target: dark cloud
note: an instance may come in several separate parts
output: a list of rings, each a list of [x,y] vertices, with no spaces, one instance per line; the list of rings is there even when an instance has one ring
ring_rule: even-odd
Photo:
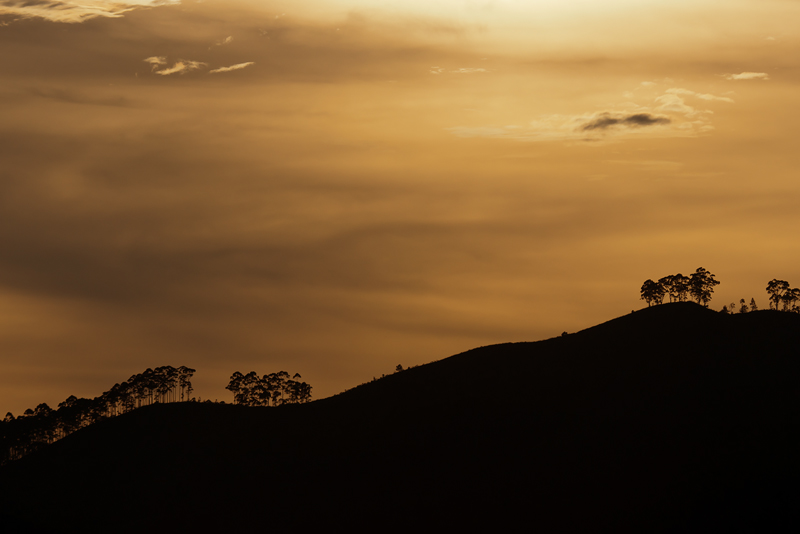
[[[636,127],[650,126],[660,124],[667,124],[671,123],[670,118],[655,116],[648,113],[640,113],[623,116],[615,116],[609,113],[603,113],[595,119],[582,126],[582,131],[603,130],[613,126]]]

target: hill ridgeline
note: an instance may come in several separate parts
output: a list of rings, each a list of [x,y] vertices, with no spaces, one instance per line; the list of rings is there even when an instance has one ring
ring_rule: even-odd
[[[650,307],[579,332],[539,342],[511,343],[483,347],[394,374],[329,398],[301,405],[265,408],[203,403],[155,404],[94,424],[0,469],[0,521],[21,532],[140,532],[314,529],[455,530],[515,528],[546,532],[662,532],[767,531],[795,521],[800,465],[800,315],[771,311],[726,316],[689,302]]]

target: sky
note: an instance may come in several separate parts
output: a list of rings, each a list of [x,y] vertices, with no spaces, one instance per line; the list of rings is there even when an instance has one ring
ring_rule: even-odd
[[[318,399],[404,368],[437,360],[478,346],[543,339],[586,328],[645,306],[638,293],[644,280],[705,267],[720,281],[710,305],[714,310],[744,298],[767,308],[766,282],[776,277],[800,285],[800,149],[800,0],[438,0],[192,0],[0,0],[0,412],[19,413],[44,401],[53,407],[70,395],[93,397],[148,367],[185,365],[195,369],[195,394],[202,399],[232,401],[225,387],[233,371],[300,373]]]

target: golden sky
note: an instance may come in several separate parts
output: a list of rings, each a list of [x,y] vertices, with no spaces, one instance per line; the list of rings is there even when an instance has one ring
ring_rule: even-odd
[[[54,407],[69,395],[92,397],[147,367],[187,365],[196,369],[195,392],[203,398],[230,400],[225,386],[232,371],[299,372],[323,398],[403,366],[422,364],[480,345],[545,338],[587,327],[644,306],[638,295],[643,280],[705,267],[720,279],[711,307],[751,298],[767,308],[766,283],[775,277],[800,285],[800,152],[797,148],[800,119],[800,3],[796,0],[482,0],[102,1],[0,0],[0,410],[18,413],[43,401]]]

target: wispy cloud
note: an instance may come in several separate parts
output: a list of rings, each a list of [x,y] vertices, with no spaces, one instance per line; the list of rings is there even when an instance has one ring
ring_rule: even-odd
[[[676,113],[691,117],[697,115],[698,111],[694,108],[686,104],[683,98],[675,94],[668,93],[655,98],[655,102],[658,104],[656,110],[667,113]]]
[[[757,79],[768,80],[769,78],[768,73],[747,72],[743,72],[738,74],[728,74],[722,75],[728,80],[752,80]]]
[[[681,88],[670,88],[665,92],[669,94],[682,95],[693,96],[700,99],[708,101],[719,101],[731,103],[734,103],[734,100],[728,97],[723,97],[710,94],[698,93],[687,89]]]
[[[211,47],[209,47],[209,51],[210,50],[215,46],[219,47],[224,46],[230,44],[233,40],[233,36],[227,36],[227,37],[223,39],[218,41]]]
[[[249,66],[254,64],[254,62],[247,62],[243,63],[237,64],[231,66],[214,69],[209,72],[209,74],[219,73],[223,73],[243,69]]]
[[[180,74],[184,74],[191,71],[200,69],[206,66],[207,64],[203,62],[184,60],[179,60],[170,68],[155,71],[156,74],[163,75],[169,75],[178,73]]]
[[[444,68],[436,66],[430,68],[430,73],[438,75],[446,73],[461,74],[467,74],[484,73],[489,71],[483,68],[460,68],[453,70],[446,71]]]
[[[181,0],[37,0],[0,0],[0,14],[9,14],[24,18],[40,18],[54,22],[73,23],[78,23],[98,17],[121,17],[126,12],[139,7],[150,7],[174,4],[179,4]]]
[[[142,60],[147,63],[151,64],[152,70],[154,71],[160,67],[167,64],[166,57],[162,56],[154,56]]]
[[[512,139],[527,141],[606,141],[640,137],[660,138],[675,137],[695,137],[714,129],[710,121],[713,111],[697,109],[685,102],[684,97],[692,97],[704,101],[721,101],[734,103],[730,98],[673,87],[658,96],[652,97],[648,105],[640,105],[630,101],[599,112],[570,115],[551,115],[540,117],[524,125],[498,127],[493,125],[452,127],[447,130],[460,137],[488,137]],[[659,84],[644,81],[641,87],[654,88]],[[625,97],[634,98],[634,92],[627,92]],[[673,79],[664,81],[673,84]]]
[[[449,71],[452,73],[461,74],[465,74],[480,73],[487,72],[487,70],[482,68],[460,68],[455,70]]]

